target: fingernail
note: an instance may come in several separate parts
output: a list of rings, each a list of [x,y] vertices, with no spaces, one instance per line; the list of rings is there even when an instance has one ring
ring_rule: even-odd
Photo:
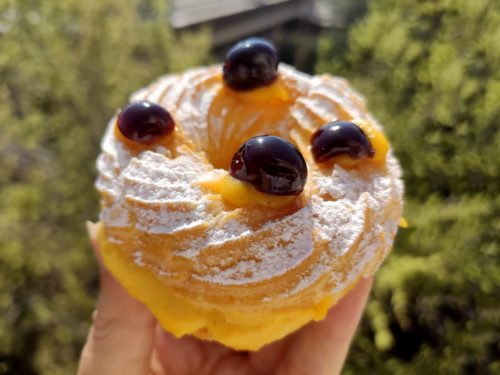
[[[85,223],[88,235],[92,242],[94,242],[96,238],[96,229],[97,225],[94,223],[90,221],[86,221]]]
[[[87,232],[93,248],[94,252],[101,274],[105,273],[107,271],[105,267],[104,266],[97,240],[97,232],[98,224],[94,223],[90,221],[86,221],[86,226]]]

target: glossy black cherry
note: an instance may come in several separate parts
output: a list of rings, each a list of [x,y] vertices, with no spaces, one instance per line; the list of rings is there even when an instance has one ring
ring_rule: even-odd
[[[225,58],[223,69],[223,76],[225,84],[231,88],[238,91],[250,90],[257,87],[269,85],[277,78],[278,56],[275,48],[271,42],[262,38],[248,38],[238,43],[230,49]]]
[[[360,159],[374,156],[374,151],[367,137],[360,127],[351,122],[345,121],[335,121],[327,124],[316,131],[311,138],[311,151],[316,162],[321,163],[329,160],[337,156],[343,155],[347,155],[353,159]]]
[[[121,133],[127,138],[133,141],[148,144],[153,142],[167,135],[173,131],[175,126],[174,122],[168,111],[161,106],[147,101],[138,101],[130,104],[118,115],[118,127]]]
[[[296,195],[302,192],[307,179],[307,165],[301,153],[295,145],[284,139],[274,136],[265,135],[252,138],[246,141],[234,155],[230,167],[230,174],[236,178],[251,183],[257,189],[262,192],[276,195]]]

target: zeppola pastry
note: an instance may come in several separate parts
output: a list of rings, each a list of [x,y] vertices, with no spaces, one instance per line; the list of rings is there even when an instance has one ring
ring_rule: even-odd
[[[344,79],[327,75],[311,76],[279,63],[274,47],[265,39],[251,38],[239,43],[230,50],[223,65],[193,69],[181,74],[166,75],[133,95],[129,104],[110,121],[102,143],[102,151],[97,162],[99,175],[96,185],[102,197],[98,238],[104,263],[131,295],[148,305],[164,329],[179,337],[186,334],[218,342],[238,350],[255,350],[296,330],[310,321],[323,319],[329,309],[362,278],[373,274],[391,249],[402,213],[402,185],[400,168],[378,123],[367,111],[363,100]]]

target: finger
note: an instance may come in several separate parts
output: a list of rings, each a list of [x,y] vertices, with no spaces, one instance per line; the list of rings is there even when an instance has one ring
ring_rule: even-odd
[[[89,235],[100,266],[100,293],[94,314],[93,325],[90,331],[80,359],[78,375],[121,375],[125,374],[136,375],[148,375],[153,343],[154,329],[156,321],[145,305],[132,298],[123,287],[119,284],[105,267],[100,256],[96,238],[96,224],[87,224]]]
[[[286,368],[293,369],[296,374],[339,374],[348,353],[349,347],[365,307],[373,281],[372,277],[359,281],[352,291],[341,299],[328,313],[326,318],[320,322],[313,322],[289,338],[289,350],[286,355]]]
[[[200,374],[211,373],[211,369],[219,362],[220,358],[232,352],[232,350],[222,345],[215,342],[204,341],[192,336],[185,336],[177,338],[165,331],[158,325],[156,330],[153,360],[153,369],[155,374]]]

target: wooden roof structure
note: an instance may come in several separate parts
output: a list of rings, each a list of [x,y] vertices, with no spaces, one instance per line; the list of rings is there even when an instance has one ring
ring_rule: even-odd
[[[322,27],[325,17],[321,17],[318,12],[317,0],[173,0],[170,21],[172,27],[179,30],[192,28],[204,25],[210,25],[213,34],[212,41],[214,46],[223,45],[246,36],[256,34],[292,20],[304,20]]]

